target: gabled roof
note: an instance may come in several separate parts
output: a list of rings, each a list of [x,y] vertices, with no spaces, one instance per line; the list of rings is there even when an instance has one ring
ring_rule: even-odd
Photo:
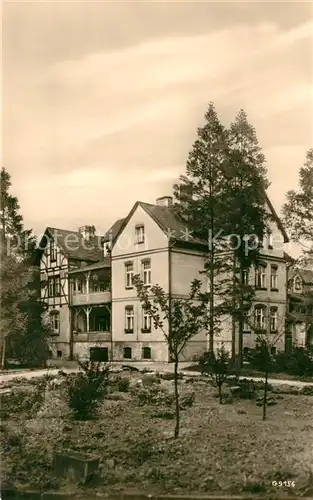
[[[116,221],[111,227],[105,234],[102,238],[102,242],[105,243],[111,241],[113,242],[116,238],[125,219],[126,218],[124,218]]]
[[[139,201],[137,201],[132,208],[127,217],[116,222],[112,227],[118,229],[113,240],[113,246],[118,237],[127,225],[133,214],[139,206],[150,216],[168,237],[169,240],[178,242],[182,244],[187,244],[208,245],[205,241],[192,237],[192,231],[188,231],[188,225],[175,211],[174,207],[163,206],[155,205]]]
[[[313,285],[313,270],[301,269],[295,269],[291,272],[290,279],[291,279],[298,275],[302,278],[304,284],[306,284]]]
[[[138,207],[139,206],[148,214],[169,237],[172,240],[182,244],[194,244],[207,246],[207,242],[200,239],[192,237],[192,231],[188,231],[188,225],[186,221],[178,215],[174,207],[170,206],[163,206],[137,201],[129,213],[126,218],[118,220],[107,233],[107,236],[111,230],[112,238],[112,243],[114,244],[116,240],[128,223],[133,214]],[[279,229],[282,233],[285,243],[290,241],[281,221],[267,195],[266,196],[266,200],[271,211],[273,220],[275,220]],[[291,257],[284,253],[284,256],[288,261]]]
[[[68,258],[93,262],[100,261],[103,257],[103,253],[101,241],[101,236],[93,236],[88,242],[85,240],[80,232],[61,229],[57,228],[47,227],[39,245],[39,252],[41,253],[47,245],[49,239],[52,238],[62,251]]]
[[[281,220],[278,215],[274,208],[274,207],[269,198],[267,194],[265,192],[265,197],[272,214],[273,218],[282,234],[284,238],[284,243],[288,243],[289,242],[289,238],[285,230]]]

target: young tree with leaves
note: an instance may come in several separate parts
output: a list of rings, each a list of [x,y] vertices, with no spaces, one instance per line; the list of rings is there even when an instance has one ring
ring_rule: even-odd
[[[264,385],[262,407],[262,419],[266,420],[268,400],[268,382],[269,374],[275,370],[275,360],[273,354],[273,350],[277,344],[285,335],[286,322],[286,318],[283,316],[277,318],[277,326],[274,332],[272,329],[270,316],[267,319],[267,330],[261,333],[258,331],[253,321],[251,324],[252,330],[257,334],[256,343],[256,348],[251,359],[251,366],[264,373]]]
[[[207,327],[207,295],[201,291],[202,284],[200,280],[195,280],[191,283],[189,297],[181,299],[172,298],[170,302],[168,295],[159,285],[153,285],[149,291],[138,274],[133,279],[133,283],[136,289],[138,297],[141,303],[150,315],[153,321],[155,328],[162,331],[169,350],[169,353],[174,365],[175,414],[176,418],[174,437],[178,438],[179,434],[180,424],[179,392],[178,387],[179,374],[178,372],[180,355],[189,341]]]

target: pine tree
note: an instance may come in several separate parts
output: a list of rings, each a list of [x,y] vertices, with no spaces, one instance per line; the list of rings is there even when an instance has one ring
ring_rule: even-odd
[[[173,186],[176,211],[186,221],[194,236],[207,243],[207,258],[205,266],[205,271],[208,277],[208,305],[209,327],[209,352],[213,353],[214,337],[219,332],[221,318],[219,313],[220,303],[223,292],[224,279],[220,275],[227,276],[227,261],[222,243],[222,238],[225,222],[225,214],[223,210],[225,187],[225,180],[223,174],[227,148],[227,134],[216,113],[213,103],[210,103],[205,116],[205,125],[197,129],[197,137],[189,154],[186,166],[186,175],[180,175],[180,182]]]
[[[18,199],[10,193],[11,185],[11,176],[3,167],[0,174],[1,183],[1,212],[0,216],[1,228],[1,288],[0,292],[1,306],[1,322],[0,326],[2,346],[2,366],[5,361],[6,355],[14,357],[30,364],[38,364],[38,359],[41,355],[43,362],[47,357],[47,330],[42,321],[42,306],[40,302],[39,271],[38,267],[34,266],[35,258],[35,247],[36,241],[30,230],[25,230],[19,204]]]
[[[227,216],[225,223],[225,230],[227,234],[232,235],[233,261],[233,275],[232,290],[230,294],[229,311],[233,320],[233,347],[238,326],[238,359],[240,366],[242,362],[243,340],[243,326],[247,315],[250,309],[255,294],[254,289],[246,280],[252,265],[257,265],[260,261],[261,244],[268,224],[268,215],[266,209],[266,190],[269,185],[264,155],[258,143],[255,129],[249,123],[245,112],[241,109],[230,127],[228,137],[228,161],[227,170],[223,170],[228,178],[228,187],[224,209]]]

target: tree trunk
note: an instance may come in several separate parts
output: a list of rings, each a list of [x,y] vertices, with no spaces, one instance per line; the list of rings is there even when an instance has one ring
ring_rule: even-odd
[[[6,349],[6,338],[4,337],[2,342],[2,346],[1,361],[1,369],[2,371],[5,367],[5,363]]]
[[[174,366],[174,382],[175,402],[176,423],[175,425],[174,438],[178,438],[179,434],[180,424],[180,413],[179,402],[178,381],[178,359],[175,355]]]
[[[222,404],[222,385],[219,385],[218,388],[219,399],[219,403]]]
[[[266,419],[266,415],[267,401],[268,383],[268,372],[266,372],[265,375],[264,396],[263,394],[263,415],[262,420],[265,421]]]

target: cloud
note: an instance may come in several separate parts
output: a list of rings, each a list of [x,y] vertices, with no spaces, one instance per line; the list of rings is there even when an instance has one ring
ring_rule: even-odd
[[[39,65],[35,71],[25,72],[18,85],[10,80],[5,84],[4,137],[4,157],[8,170],[20,169],[15,185],[21,200],[22,207],[30,220],[36,220],[37,211],[31,201],[36,197],[42,207],[47,198],[46,189],[57,194],[57,204],[45,208],[46,220],[64,220],[63,226],[74,220],[84,223],[84,217],[104,225],[125,214],[137,198],[152,202],[158,195],[170,194],[172,182],[183,169],[198,127],[202,122],[207,103],[213,99],[224,124],[229,123],[240,108],[244,108],[255,127],[261,144],[268,156],[270,176],[273,180],[272,194],[281,205],[282,187],[279,176],[284,175],[286,189],[290,187],[287,176],[282,173],[283,168],[292,170],[292,180],[297,175],[296,170],[304,155],[311,124],[312,88],[309,63],[311,54],[310,42],[312,23],[307,22],[292,29],[282,29],[277,23],[262,22],[251,24],[239,24],[200,35],[171,35],[144,39],[135,45],[107,50],[99,50],[80,57],[51,64],[48,69]]]

